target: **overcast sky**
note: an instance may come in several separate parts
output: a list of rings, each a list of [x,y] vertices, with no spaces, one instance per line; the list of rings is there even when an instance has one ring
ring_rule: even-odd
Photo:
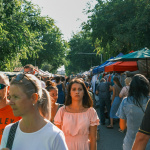
[[[42,16],[47,16],[47,15],[53,19],[54,19],[56,25],[61,31],[63,35],[64,33],[64,39],[68,41],[71,38],[72,32],[76,33],[76,32],[81,30],[80,26],[82,22],[83,22],[87,20],[87,16],[83,13],[83,9],[85,9],[87,5],[87,2],[90,2],[94,7],[97,2],[95,1],[97,0],[31,0],[33,3],[39,5],[41,9]]]

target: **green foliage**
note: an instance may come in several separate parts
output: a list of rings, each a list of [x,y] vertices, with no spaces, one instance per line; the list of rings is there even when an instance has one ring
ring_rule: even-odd
[[[58,68],[64,64],[64,60],[65,56],[66,46],[67,46],[65,41],[63,40],[62,39],[61,34],[59,30],[56,26],[53,26],[53,28],[45,34],[43,36],[42,42],[44,42],[45,43],[43,47],[44,47],[44,50],[42,50],[38,53],[39,57],[37,60],[38,67],[39,65],[40,67],[42,63],[47,62],[53,66],[52,70],[50,71],[55,72],[57,69]]]
[[[89,15],[89,19],[88,22],[83,24],[83,30],[87,31],[91,31],[91,35],[93,43],[95,43],[97,53],[103,53],[103,55],[106,55],[105,60],[106,60],[111,56],[115,56],[119,53],[121,52],[125,54],[132,50],[137,50],[146,47],[150,47],[150,42],[149,44],[150,36],[150,23],[149,25],[150,17],[150,5],[149,0],[111,0],[105,1],[101,0],[97,0],[97,4],[95,5],[94,9],[90,10],[92,9],[87,10],[87,14],[92,14],[93,15]],[[98,42],[98,47],[97,45]]]
[[[46,17],[41,16],[41,11],[37,5],[33,5],[30,1],[24,0],[4,0],[0,5],[0,53],[1,51],[0,60],[0,64],[1,70],[13,70],[14,67],[13,60],[15,60],[15,64],[21,60],[22,65],[25,65],[27,63],[37,64],[40,68],[44,62],[48,62],[53,66],[53,70],[55,70],[62,65],[65,55],[66,42],[62,40],[61,34],[59,30],[55,25],[53,19]]]
[[[1,44],[0,51],[1,53],[0,58],[0,62],[1,70],[5,70],[6,66],[10,66],[10,70],[12,65],[11,63],[10,65],[11,60],[18,58],[27,58],[27,54],[30,55],[36,55],[36,54],[42,47],[42,43],[38,37],[41,35],[36,31],[30,30],[31,21],[30,20],[31,14],[35,13],[34,14],[36,18],[38,14],[37,11],[30,2],[25,1],[13,0],[3,0],[3,5],[2,14],[0,17],[0,30],[1,34],[0,39],[0,46]],[[26,12],[28,9],[28,15]]]
[[[83,32],[77,33],[79,34],[73,35],[73,36],[69,42],[70,47],[70,51],[68,53],[66,58],[68,62],[69,63],[65,65],[65,70],[67,75],[69,75],[73,73],[71,72],[77,73],[89,70],[91,66],[98,65],[100,64],[100,56],[89,54],[87,53],[94,53],[94,46],[92,44],[91,40],[88,35]]]
[[[44,71],[46,71],[51,72],[51,71],[53,68],[53,66],[46,62],[45,62],[41,65],[41,69]]]

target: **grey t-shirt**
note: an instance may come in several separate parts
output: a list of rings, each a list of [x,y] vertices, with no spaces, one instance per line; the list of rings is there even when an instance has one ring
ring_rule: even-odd
[[[99,92],[99,99],[110,99],[110,93],[109,89],[110,87],[110,83],[108,82],[100,82],[97,87],[97,91]]]

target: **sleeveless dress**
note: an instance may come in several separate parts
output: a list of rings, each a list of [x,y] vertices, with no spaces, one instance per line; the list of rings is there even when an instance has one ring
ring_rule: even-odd
[[[112,86],[115,88],[115,97],[111,107],[110,114],[110,118],[113,118],[118,119],[118,116],[117,118],[116,113],[119,107],[121,102],[121,97],[120,99],[119,94],[121,90],[121,88],[117,85]]]
[[[91,107],[89,108],[84,112],[79,113],[75,113],[67,112],[65,108],[65,106],[64,106],[60,108],[59,109],[54,119],[54,124],[57,125],[61,125],[63,131],[65,135],[65,139],[69,150],[88,150],[90,149],[89,132],[89,127],[92,126],[99,125],[99,119],[97,114],[94,108]]]
[[[62,89],[64,89],[62,87],[62,83],[58,85],[57,84],[58,92],[58,96],[57,103],[61,104],[65,104],[64,103],[65,98],[64,93]]]

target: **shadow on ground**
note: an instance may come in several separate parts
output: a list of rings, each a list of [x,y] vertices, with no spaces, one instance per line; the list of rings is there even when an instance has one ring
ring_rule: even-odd
[[[106,127],[108,124],[109,120],[107,118],[105,122],[107,124],[105,125],[100,125],[99,128],[99,134],[100,138],[97,142],[97,150],[122,150],[123,140],[125,135],[126,134],[118,131],[119,127],[119,122],[117,122],[114,124],[114,128],[112,129],[107,129]]]

